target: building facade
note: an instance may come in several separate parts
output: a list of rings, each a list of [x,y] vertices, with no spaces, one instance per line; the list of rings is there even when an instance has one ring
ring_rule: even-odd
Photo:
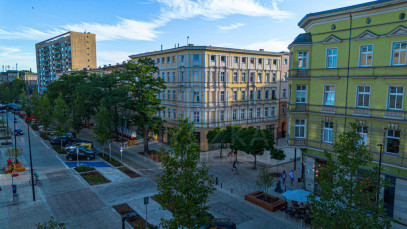
[[[393,184],[393,188],[386,189],[383,193],[388,214],[406,224],[407,220],[407,147],[406,143],[407,137],[406,103],[407,69],[406,61],[407,31],[406,22],[407,2],[403,0],[380,0],[363,4],[306,15],[298,24],[307,33],[299,34],[290,46],[291,64],[289,74],[289,86],[290,94],[289,109],[290,129],[288,139],[291,146],[301,148],[303,155],[303,173],[306,189],[310,191],[318,191],[318,168],[325,163],[323,150],[331,150],[340,133],[350,128],[349,122],[358,122],[361,126],[359,131],[368,150],[373,155],[374,161],[370,166],[376,166],[382,153],[382,162],[383,178]],[[378,144],[384,144],[382,149]]]
[[[10,82],[10,83],[15,79],[19,78],[19,71],[15,70],[7,70],[3,72],[0,72],[0,84],[4,83],[5,82]]]
[[[159,96],[166,109],[159,114],[165,121],[165,133],[158,137],[165,142],[169,142],[167,131],[175,126],[180,115],[187,117],[195,124],[196,131],[195,135],[203,151],[212,149],[216,146],[207,143],[206,135],[208,131],[216,127],[225,127],[229,125],[252,126],[252,127],[272,130],[276,137],[277,132],[279,108],[279,92],[281,72],[281,61],[282,53],[267,52],[263,50],[254,51],[206,46],[195,46],[191,45],[182,47],[134,55],[129,57],[135,61],[140,58],[149,57],[155,61],[159,70],[157,75],[165,80],[167,88]]]
[[[37,76],[37,74],[29,71],[20,71],[19,74],[19,78],[23,80],[26,84],[27,88],[27,90],[30,94],[35,91],[38,91]]]
[[[288,91],[288,84],[289,62],[289,53],[283,53],[281,61],[282,61],[281,68],[280,90],[279,107],[279,123],[278,127],[277,138],[281,139],[285,139],[288,128],[287,117],[287,113]]]
[[[38,79],[38,90],[40,94],[45,90],[47,85],[51,82],[57,79],[57,74],[73,70],[81,70],[85,69],[96,68],[96,41],[95,34],[88,33],[68,32],[36,44],[36,55]]]

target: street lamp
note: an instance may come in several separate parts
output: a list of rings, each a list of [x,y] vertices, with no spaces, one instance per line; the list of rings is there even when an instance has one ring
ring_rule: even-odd
[[[130,218],[138,216],[138,213],[136,212],[130,212],[132,213],[128,213],[122,216],[122,229],[125,229],[125,222],[126,218]]]
[[[380,187],[380,183],[381,171],[382,153],[383,149],[383,144],[377,144],[379,145],[376,145],[380,147],[379,158],[379,164],[378,179],[377,184],[378,188]],[[380,190],[379,191],[377,194],[377,201],[379,200],[379,196]]]

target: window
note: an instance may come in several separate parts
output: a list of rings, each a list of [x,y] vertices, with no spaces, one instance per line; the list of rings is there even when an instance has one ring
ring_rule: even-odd
[[[324,122],[323,133],[323,142],[328,143],[332,143],[333,139],[333,123],[331,122]]]
[[[335,98],[335,85],[325,85],[324,88],[324,105],[329,106],[334,106]]]
[[[258,64],[262,65],[260,64],[262,64],[262,60],[264,59],[258,59]]]
[[[362,45],[360,49],[360,66],[363,67],[367,67],[372,66],[373,52],[373,45]]]
[[[172,56],[172,62],[175,63],[175,56]]]
[[[243,72],[241,74],[241,82],[246,82],[246,74],[247,73]]]
[[[277,60],[275,59],[273,59],[273,65],[276,66],[277,64]]]
[[[220,93],[220,97],[221,101],[225,101],[225,91],[221,91]]]
[[[308,52],[306,51],[299,51],[298,54],[298,68],[301,69],[307,69],[308,67]]]
[[[199,61],[200,59],[200,58],[199,54],[194,54],[193,57],[193,61]]]
[[[199,72],[198,71],[194,71],[194,82],[199,82]]]
[[[182,55],[179,57],[181,58],[181,62],[184,62],[185,57],[186,56]]]
[[[233,82],[238,82],[238,74],[239,73],[235,72],[233,74]]]
[[[234,57],[234,63],[236,63],[237,65],[238,61],[238,57]]]
[[[282,92],[282,97],[285,98],[286,98],[286,95],[287,89],[283,89]]]
[[[160,59],[158,57],[156,60],[157,65],[158,64],[160,63]]]
[[[194,92],[193,95],[194,96],[193,99],[194,102],[200,102],[200,93],[198,92]]]
[[[246,64],[247,60],[247,57],[243,57],[242,59],[242,63],[245,64]]]
[[[285,105],[282,105],[281,109],[281,113],[284,115],[286,111],[286,109]]]
[[[180,82],[183,82],[184,80],[184,72],[180,72]]]
[[[386,141],[386,152],[398,154],[399,153],[400,137],[400,131],[396,130],[387,130]]]
[[[167,90],[167,100],[170,100],[170,92],[171,94],[170,90]]]
[[[165,90],[163,90],[162,93],[162,98],[165,99]]]
[[[269,99],[269,89],[266,89],[265,92],[265,98],[266,100]]]
[[[242,101],[245,101],[246,99],[246,92],[244,91],[242,91],[241,94],[242,97],[241,98]]]
[[[167,63],[170,63],[170,57],[167,57]]]
[[[287,59],[284,59],[284,65],[287,65],[288,61]]]
[[[261,108],[256,108],[256,118],[260,118],[261,116]]]
[[[255,59],[254,58],[250,58],[250,63],[253,64],[255,63]]]
[[[307,91],[307,85],[296,85],[296,103],[306,103]]]
[[[162,64],[165,64],[165,58],[163,57],[160,59],[162,60]]]
[[[267,59],[267,65],[271,65],[271,59]]]
[[[194,117],[194,121],[195,123],[199,123],[200,121],[200,112],[194,112],[194,116],[192,117]]]
[[[271,98],[272,100],[276,99],[276,88],[272,88],[271,91]]]
[[[241,114],[240,119],[243,120],[245,119],[246,109],[241,109]]]
[[[257,82],[261,83],[262,81],[262,73],[258,73],[257,76]]]
[[[215,55],[211,55],[211,61],[214,62],[216,61],[216,56]]]
[[[266,74],[265,78],[267,79],[265,79],[268,84],[270,81],[270,73],[266,73]]]
[[[176,92],[177,91],[173,90],[172,97],[172,98],[175,102],[176,98]]]
[[[172,74],[172,81],[175,82],[176,82],[176,74],[174,71]]]
[[[273,117],[275,116],[275,107],[271,107],[271,114],[270,112],[272,118]]]
[[[185,99],[185,92],[183,91],[181,91],[181,101],[184,101]]]
[[[277,80],[277,73],[273,72],[275,73],[272,73],[272,82],[276,82]]]
[[[162,78],[165,82],[165,72],[162,72]]]
[[[337,66],[337,48],[329,48],[328,50],[327,48],[326,61],[326,67],[329,68],[336,68]]]
[[[173,118],[174,120],[177,119],[176,114],[176,109],[173,109],[172,113],[173,111]]]
[[[221,82],[225,82],[225,72],[221,72]]]
[[[261,100],[261,89],[258,89],[257,92],[257,100]]]
[[[253,109],[251,108],[250,107],[248,115],[248,119],[252,119],[253,117]]]
[[[403,106],[402,104],[403,102],[404,89],[403,86],[389,86],[388,93],[388,109],[395,110],[401,110]]]
[[[221,62],[224,63],[226,62],[226,56],[221,56]]]
[[[367,127],[363,126],[359,128],[358,131],[361,137],[361,141],[358,143],[361,144],[367,145],[367,137],[368,131]]]
[[[171,82],[170,79],[170,72],[167,72],[167,82]]]
[[[233,91],[233,101],[237,101],[237,91]]]
[[[163,118],[167,117],[165,115],[165,110],[163,110],[162,115]]]
[[[305,120],[295,120],[294,133],[294,137],[297,138],[305,138],[305,129],[306,127]]]
[[[265,107],[264,110],[264,117],[268,117],[269,115],[269,107]]]
[[[362,108],[369,108],[370,100],[370,86],[357,86],[357,98],[356,96],[357,103],[357,107]]]
[[[170,119],[171,117],[171,109],[169,108],[167,108],[167,116],[168,114],[167,118]]]
[[[249,92],[249,100],[254,100],[254,92],[255,91],[251,90]]]
[[[237,120],[237,109],[234,109],[232,112],[232,120]]]
[[[392,65],[406,65],[406,60],[407,46],[407,42],[396,42],[394,43],[393,44],[393,53],[392,57],[393,59],[392,61]]]
[[[250,73],[250,77],[249,81],[252,82],[254,82],[255,77],[255,73]]]
[[[219,118],[222,123],[225,119],[225,114],[224,110],[221,110],[220,113],[219,117],[220,116]]]

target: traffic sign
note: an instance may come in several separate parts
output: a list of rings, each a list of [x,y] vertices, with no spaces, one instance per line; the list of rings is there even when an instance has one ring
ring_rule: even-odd
[[[144,197],[144,205],[148,205],[149,203],[149,197],[147,196],[148,197]]]
[[[123,151],[123,147],[120,147],[120,151]]]
[[[13,173],[12,176],[14,177],[18,177],[20,175],[17,173]]]
[[[109,150],[111,148],[111,144],[109,142]]]

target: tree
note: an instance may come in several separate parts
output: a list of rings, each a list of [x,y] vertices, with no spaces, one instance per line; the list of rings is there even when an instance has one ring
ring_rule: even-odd
[[[53,120],[56,126],[55,128],[55,132],[57,136],[61,138],[61,137],[65,135],[69,129],[69,111],[67,106],[65,102],[62,98],[62,93],[60,93],[60,96],[55,100],[55,104],[53,114]],[[61,141],[61,153],[62,151],[62,139]]]
[[[279,149],[274,149],[276,150],[270,151],[270,158],[276,160],[277,160],[277,174],[278,172],[279,161],[284,160],[286,156],[283,150]]]
[[[65,229],[64,223],[58,223],[58,222],[54,220],[53,216],[51,216],[50,220],[47,222],[40,223],[36,224],[37,229]]]
[[[17,161],[19,155],[20,156],[22,155],[22,151],[18,148],[12,147],[13,148],[8,148],[6,152],[6,156],[12,158],[14,158],[14,161]]]
[[[85,97],[80,96],[78,92],[72,106],[71,122],[71,125],[76,134],[80,135],[79,134],[80,130],[84,127],[84,120],[86,116],[86,107],[84,103],[83,104],[84,98]]]
[[[210,222],[210,218],[208,214],[209,207],[206,205],[209,200],[209,196],[214,190],[214,179],[208,172],[208,167],[204,164],[198,168],[198,163],[200,156],[200,149],[194,135],[195,129],[193,124],[189,123],[188,119],[183,119],[179,118],[179,123],[174,129],[169,131],[170,139],[170,149],[166,150],[162,148],[160,153],[162,161],[163,173],[157,176],[157,183],[158,193],[157,198],[158,202],[162,204],[163,209],[170,209],[174,215],[170,220],[161,219],[161,226],[165,228],[199,228],[200,225],[205,225]]]
[[[241,140],[239,137],[239,133],[244,129],[240,126],[227,126],[225,131],[224,134],[224,143],[228,143],[231,150],[232,150],[235,152],[236,158],[235,160],[237,161],[237,152],[240,148],[239,147],[240,142],[241,144]]]
[[[368,152],[365,144],[361,144],[362,138],[358,132],[358,126],[354,123],[350,123],[351,130],[341,133],[338,140],[334,145],[332,153],[325,152],[326,158],[328,159],[325,168],[320,168],[320,174],[317,180],[321,186],[319,196],[312,194],[308,197],[308,201],[312,210],[312,228],[391,228],[390,220],[385,211],[383,197],[376,199],[381,190],[386,187],[382,179],[379,186],[377,183],[378,179],[378,170],[362,170],[362,167],[367,167],[372,160],[372,155]]]
[[[216,143],[220,144],[220,158],[222,158],[222,149],[225,136],[226,130],[224,129],[219,128],[221,127],[216,127],[215,129],[208,131],[207,135],[206,136],[209,144],[216,144]]]
[[[21,110],[25,113],[27,117],[31,117],[31,107],[29,99],[24,90],[22,90],[20,95],[19,98],[21,106]]]
[[[261,168],[261,169],[257,177],[256,184],[259,188],[263,188],[266,193],[268,192],[268,188],[273,184],[274,178],[269,172],[267,168]]]
[[[160,111],[164,109],[157,95],[163,91],[166,87],[162,78],[154,76],[158,69],[153,60],[149,58],[142,58],[136,63],[130,62],[129,61],[121,75],[121,83],[124,87],[124,90],[128,91],[128,97],[123,107],[133,112],[129,116],[139,131],[143,135],[144,141],[144,153],[149,154],[148,142],[151,137],[151,134],[158,134],[163,121],[157,114]]]
[[[25,82],[21,79],[19,78],[17,78],[13,80],[11,84],[10,95],[11,93],[11,101],[16,101],[18,98],[22,90],[25,91],[26,87],[26,86]]]
[[[36,110],[38,109],[38,118],[40,122],[43,126],[46,134],[47,136],[47,131],[53,119],[52,115],[50,115],[52,112],[52,107],[49,100],[47,95],[45,94],[39,98],[38,107],[33,109]]]
[[[39,108],[40,97],[36,91],[34,91],[31,96],[31,110],[32,116],[34,116],[38,121],[39,119],[40,113],[41,113],[44,111],[40,109]],[[49,113],[46,114],[49,116]]]
[[[93,129],[94,134],[96,139],[99,143],[103,145],[103,157],[104,155],[105,143],[110,139],[113,137],[112,127],[113,127],[112,117],[110,112],[103,104],[104,101],[102,99],[101,104],[98,113],[96,113],[95,117],[96,125]]]
[[[254,169],[256,169],[257,160],[257,156],[263,154],[265,150],[275,151],[274,144],[275,144],[273,135],[271,131],[264,129],[249,128],[245,128],[241,131],[240,131],[238,136],[240,140],[237,143],[237,147],[242,151],[246,153],[254,156]]]

